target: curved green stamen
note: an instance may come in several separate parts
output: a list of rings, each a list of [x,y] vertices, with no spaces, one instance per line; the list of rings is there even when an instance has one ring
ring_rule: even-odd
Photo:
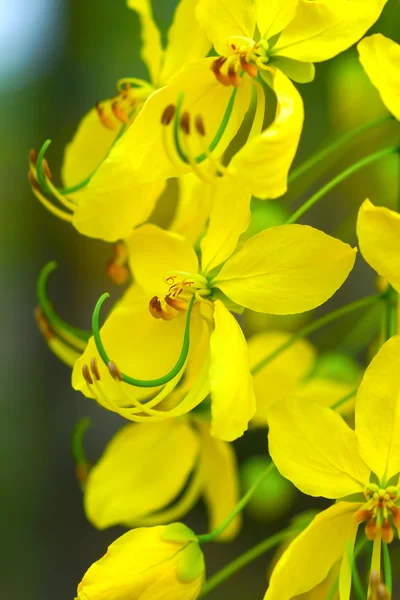
[[[91,335],[91,332],[73,326],[64,321],[53,309],[47,294],[47,284],[50,274],[57,268],[57,264],[55,261],[51,261],[44,266],[39,275],[37,282],[37,297],[44,314],[51,325],[52,325],[62,334],[63,330],[75,336],[84,341],[88,341]]]
[[[146,380],[136,379],[121,372],[122,381],[132,386],[145,388],[162,386],[169,382],[177,376],[183,367],[188,357],[190,340],[190,322],[193,306],[196,298],[193,296],[189,304],[187,314],[184,334],[182,347],[180,355],[174,367],[164,376],[156,379]],[[103,345],[100,334],[99,318],[101,308],[105,300],[110,297],[108,293],[104,293],[97,302],[93,312],[92,321],[93,337],[98,351],[102,360],[107,367],[111,361]]]
[[[84,435],[91,425],[91,419],[87,417],[82,417],[76,424],[72,432],[71,441],[71,448],[74,461],[77,466],[85,464],[89,464],[89,461],[87,459],[83,443]]]
[[[239,88],[234,87],[228,102],[225,112],[218,129],[213,139],[208,146],[208,151],[211,152],[216,148],[226,130],[229,121],[233,110],[234,103],[238,89]],[[178,96],[176,107],[176,110],[174,122],[174,141],[177,153],[183,162],[190,165],[190,162],[186,154],[183,150],[180,141],[181,112],[184,95],[183,93]],[[207,153],[203,153],[194,158],[196,163],[200,163],[207,159]]]
[[[127,124],[125,122],[120,128],[118,133],[111,144],[105,157],[94,170],[94,171],[80,182],[70,187],[57,187],[58,192],[64,195],[73,193],[78,191],[85,187],[90,181],[106,158],[108,157],[113,147],[123,134],[127,128]],[[37,163],[37,177],[39,185],[43,190],[52,195],[51,191],[47,185],[43,171],[43,161],[46,152],[52,140],[47,140],[42,146],[38,154]],[[135,106],[128,115],[128,121],[132,118],[135,111],[137,110]]]

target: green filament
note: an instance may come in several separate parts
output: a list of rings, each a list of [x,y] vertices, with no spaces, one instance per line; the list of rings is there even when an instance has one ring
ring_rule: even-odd
[[[196,298],[193,296],[189,304],[186,320],[182,349],[179,357],[174,367],[164,376],[156,379],[148,380],[135,379],[121,372],[122,381],[132,386],[145,388],[156,387],[166,384],[176,377],[184,366],[188,356],[190,340],[190,322],[193,306]],[[105,300],[109,297],[109,293],[104,293],[98,300],[93,312],[92,321],[93,334],[96,346],[101,358],[107,367],[111,361],[103,345],[100,334],[99,318],[101,308]]]
[[[347,542],[347,552],[352,574],[352,583],[354,587],[358,600],[365,600],[366,594],[362,586],[358,571],[356,565],[355,558],[350,542]]]
[[[383,543],[383,561],[385,580],[385,584],[388,590],[390,597],[392,596],[392,573],[390,555],[387,543]]]
[[[91,421],[89,417],[84,417],[79,420],[76,424],[72,432],[71,441],[71,448],[74,461],[77,466],[84,465],[88,465],[89,463],[85,452],[83,443],[84,435],[91,425]]]
[[[74,327],[63,320],[53,309],[47,294],[47,285],[50,274],[57,268],[57,264],[55,261],[51,261],[44,266],[39,275],[37,282],[37,298],[45,316],[51,325],[58,330],[61,335],[65,332],[79,339],[79,340],[87,342],[91,336],[91,332],[89,331]]]

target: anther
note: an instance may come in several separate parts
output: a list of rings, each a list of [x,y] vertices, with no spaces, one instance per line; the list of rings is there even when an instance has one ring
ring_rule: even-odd
[[[90,369],[91,367],[91,373],[93,374],[97,381],[100,381],[101,378],[97,363],[96,359],[94,356],[91,360]]]
[[[171,297],[170,295],[166,295],[168,296],[165,296],[165,302],[171,307],[179,312],[183,312],[186,311],[188,307],[188,303],[184,300],[180,299],[176,297]]]
[[[376,589],[380,582],[380,578],[379,574],[377,570],[372,570],[370,576],[370,586],[373,591],[376,591]]]
[[[175,114],[175,109],[176,111],[175,105],[171,104],[165,108],[165,109],[162,114],[161,121],[162,124],[166,126],[170,124]]]
[[[229,66],[228,73],[228,75],[230,83],[235,87],[239,87],[240,83],[240,79],[236,71],[234,63]]]
[[[123,123],[127,123],[128,121],[128,116],[124,111],[119,104],[118,100],[114,100],[116,101],[113,101],[111,106],[113,114],[115,115],[115,117]]]
[[[244,56],[240,56],[240,63],[243,70],[252,78],[253,78],[257,75],[258,71],[257,67],[246,60]]]
[[[50,327],[49,323],[45,316],[41,307],[35,307],[35,318],[40,331],[47,342],[54,337],[54,334]]]
[[[203,119],[201,115],[196,115],[195,120],[195,126],[197,131],[200,135],[204,137],[206,134],[204,123]]]
[[[376,518],[371,518],[366,525],[365,529],[365,533],[368,540],[373,541],[376,539],[377,531],[377,527]]]
[[[37,161],[37,157],[38,155],[36,150],[35,149],[31,149],[29,153],[29,162],[34,166],[36,166]]]
[[[116,364],[112,361],[109,361],[108,365],[108,369],[113,379],[122,381],[123,379],[122,375],[119,369]]]
[[[377,588],[377,600],[390,600],[389,592],[384,584],[380,583]]]
[[[47,178],[51,180],[52,178],[52,174],[46,158],[43,158],[42,163],[42,168],[44,173]]]
[[[226,57],[220,57],[214,61],[211,66],[211,69],[219,82],[225,86],[230,86],[231,82],[228,76],[229,75],[224,75],[221,71],[222,66],[224,65],[226,61]]]
[[[82,374],[86,382],[91,385],[94,383],[91,375],[90,372],[89,368],[87,364],[84,364],[82,368]]]
[[[181,128],[186,135],[189,135],[190,133],[190,116],[188,112],[187,111],[182,114],[182,115],[180,123]]]
[[[154,296],[149,302],[149,310],[152,316],[157,319],[162,317],[161,316],[162,310],[161,306],[161,302],[157,296]]]
[[[115,124],[109,118],[106,114],[103,108],[98,101],[95,106],[96,108],[97,113],[101,122],[106,128],[111,130],[115,130]]]
[[[28,178],[29,182],[31,185],[37,192],[42,193],[42,190],[37,181],[35,177],[31,171],[28,171]]]
[[[387,544],[391,543],[393,541],[394,535],[393,529],[388,518],[385,518],[382,523],[381,530],[382,540]]]

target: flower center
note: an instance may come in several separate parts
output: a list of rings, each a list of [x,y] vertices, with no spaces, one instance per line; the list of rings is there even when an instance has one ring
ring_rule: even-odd
[[[370,484],[365,487],[364,494],[367,501],[354,516],[359,523],[366,522],[365,531],[366,535],[369,540],[374,540],[379,532],[384,542],[389,543],[393,540],[394,534],[393,529],[393,525],[398,529],[400,526],[400,510],[397,505],[400,501],[400,489],[396,486],[390,486],[384,489],[374,484]]]
[[[268,55],[268,42],[261,40],[255,43],[252,39],[240,36],[233,36],[228,39],[227,43],[230,53],[226,56],[221,56],[212,63],[212,70],[218,81],[224,85],[238,87],[240,83],[240,77],[245,73],[252,78],[256,77],[260,69],[264,71],[269,60]]]
[[[168,292],[162,301],[158,296],[154,296],[149,303],[149,308],[150,312],[154,318],[161,318],[165,320],[172,320],[181,312],[187,311],[191,300],[194,296],[197,301],[204,301],[205,297],[212,293],[208,286],[208,281],[203,275],[197,274],[193,274],[179,271],[169,273],[165,276],[164,280],[168,288]]]

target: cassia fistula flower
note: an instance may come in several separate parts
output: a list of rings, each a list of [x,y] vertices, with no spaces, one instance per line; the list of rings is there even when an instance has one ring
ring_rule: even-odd
[[[355,430],[351,429],[337,413],[319,403],[293,397],[276,403],[269,410],[269,447],[271,455],[280,472],[306,494],[338,500],[336,504],[319,514],[305,531],[286,550],[273,572],[264,600],[287,600],[311,589],[324,580],[335,563],[342,560],[339,583],[340,600],[350,600],[351,572],[346,547],[353,547],[359,525],[364,522],[367,539],[374,541],[373,564],[379,563],[381,540],[389,544],[400,524],[400,488],[398,484],[400,469],[399,449],[400,413],[400,372],[399,368],[400,336],[394,336],[383,345],[368,367],[358,390],[355,405]]]

